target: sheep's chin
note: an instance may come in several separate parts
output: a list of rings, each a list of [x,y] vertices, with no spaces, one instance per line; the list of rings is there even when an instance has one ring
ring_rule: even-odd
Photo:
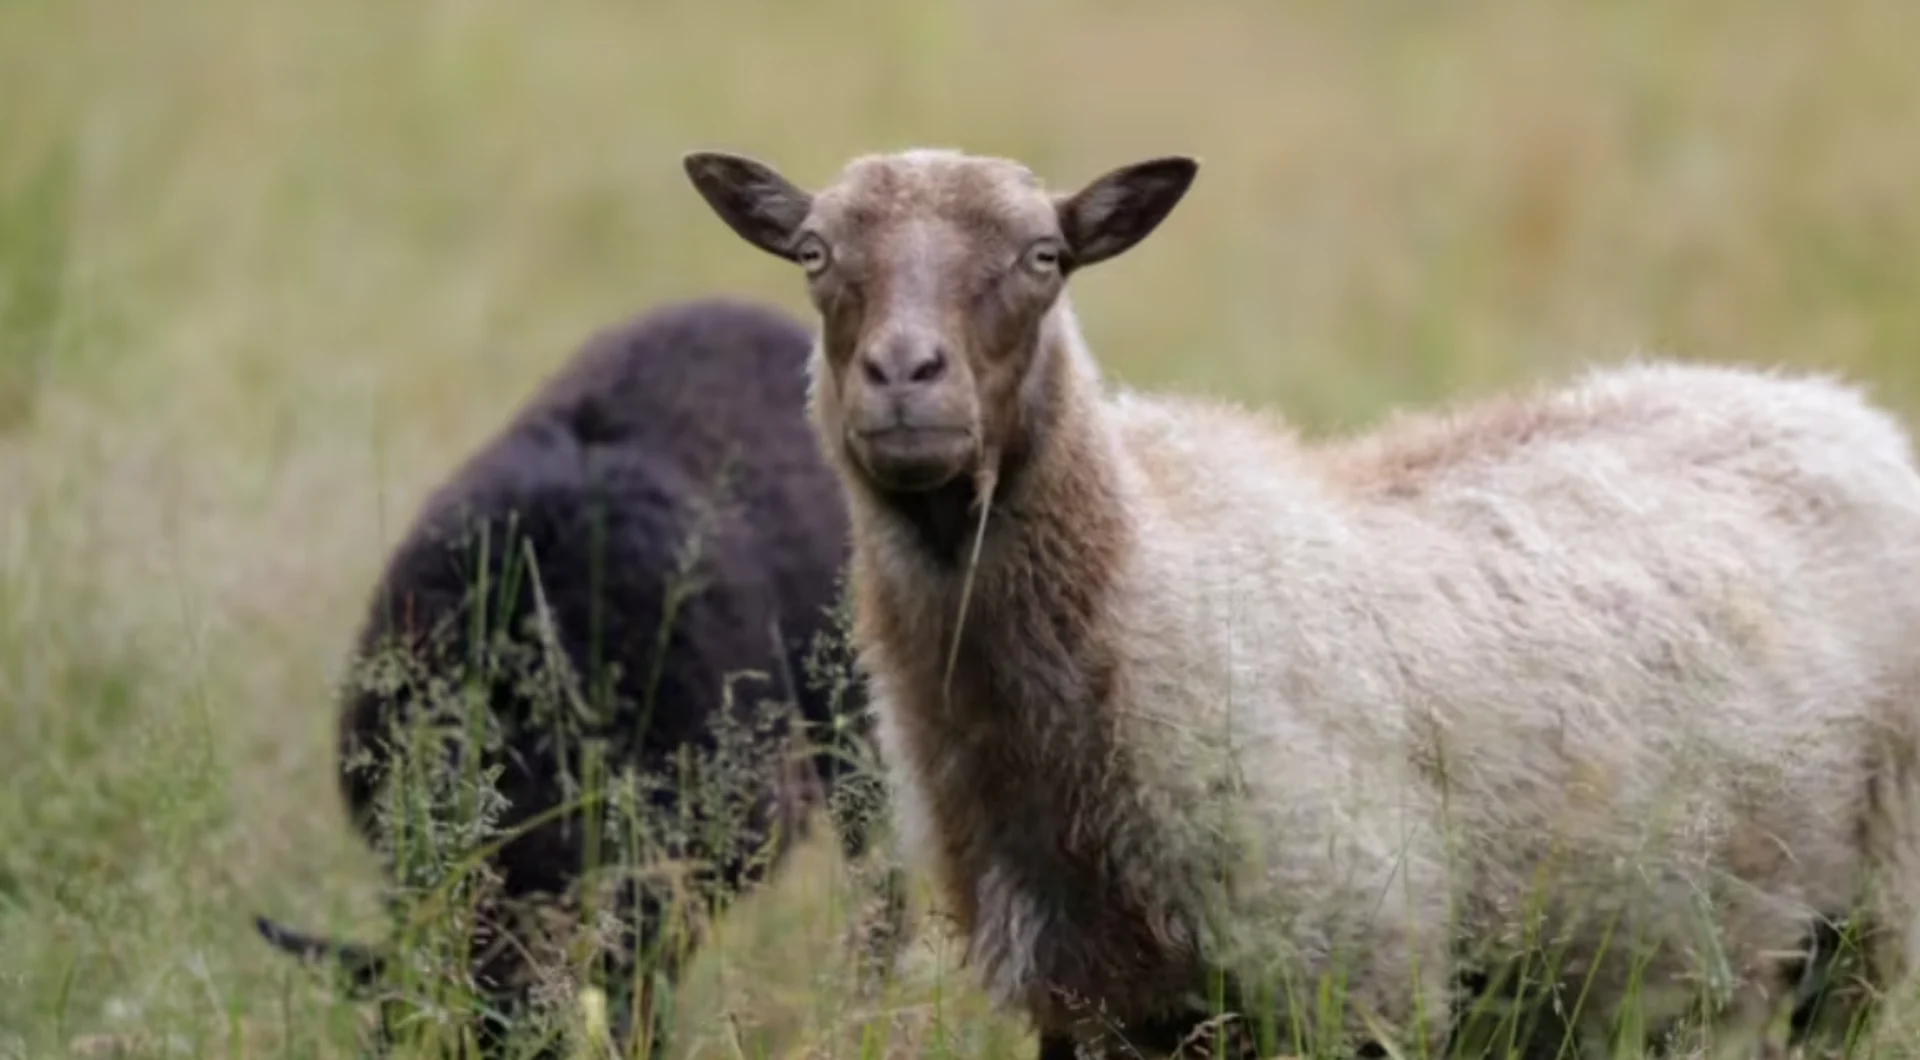
[[[849,440],[849,446],[858,465],[875,488],[887,493],[921,493],[940,489],[973,469],[976,446],[970,430],[893,428],[885,430],[855,433]]]

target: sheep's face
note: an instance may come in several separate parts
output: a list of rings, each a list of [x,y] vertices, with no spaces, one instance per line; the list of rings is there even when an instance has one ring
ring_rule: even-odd
[[[1198,167],[1190,158],[1158,158],[1112,171],[1072,194],[1052,195],[1018,162],[942,151],[920,150],[855,159],[819,193],[806,193],[760,162],[734,155],[696,152],[684,160],[691,181],[715,212],[747,242],[801,266],[822,325],[815,369],[815,418],[824,437],[877,490],[895,492],[937,489],[1021,444],[1023,383],[1036,362],[1048,321],[1072,270],[1116,256],[1147,236],[1185,195]]]

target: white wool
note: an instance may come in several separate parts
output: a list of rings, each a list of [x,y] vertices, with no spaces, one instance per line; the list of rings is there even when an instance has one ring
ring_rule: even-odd
[[[1568,943],[1558,966],[1579,979],[1598,964],[1586,1010],[1604,1022],[1634,979],[1675,991],[1643,997],[1650,1023],[1679,1015],[1694,978],[1724,967],[1731,977],[1727,1033],[1752,1031],[1816,914],[1844,914],[1859,903],[1887,933],[1873,955],[1899,980],[1912,968],[1920,893],[1920,795],[1912,768],[1920,726],[1920,483],[1903,430],[1841,384],[1730,368],[1643,363],[1592,373],[1569,387],[1315,447],[1301,445],[1274,420],[1220,403],[1117,391],[1095,406],[1134,531],[1110,614],[1123,670],[1114,707],[1140,768],[1136,805],[1113,810],[1151,818],[1161,846],[1140,853],[1142,872],[1224,901],[1207,953],[1235,973],[1323,968],[1333,950],[1350,956],[1350,1005],[1404,1027],[1416,1001],[1444,1019],[1454,931],[1513,953],[1545,879],[1548,935]],[[1026,957],[1043,925],[1011,883],[983,878],[976,946],[996,994],[1017,997],[1034,971]],[[898,807],[909,842],[937,836],[938,776],[900,772]],[[909,760],[887,716],[889,675],[875,674],[885,745],[897,769]],[[1635,936],[1672,944],[1648,966],[1633,968]],[[1227,879],[1204,884],[1196,865],[1226,863]],[[1419,452],[1443,452],[1426,468],[1395,465]],[[1516,438],[1508,427],[1533,419],[1544,425]]]

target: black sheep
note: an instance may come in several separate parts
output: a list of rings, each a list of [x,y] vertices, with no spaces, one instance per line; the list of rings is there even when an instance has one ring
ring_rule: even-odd
[[[340,726],[341,785],[354,822],[402,885],[433,886],[446,874],[444,862],[421,871],[393,853],[397,831],[417,845],[415,812],[381,808],[382,783],[399,762],[395,728],[430,719],[445,757],[428,757],[439,778],[410,784],[410,799],[498,791],[498,829],[519,833],[486,859],[499,887],[477,902],[471,962],[476,990],[495,1012],[522,1013],[533,988],[530,959],[507,935],[525,928],[524,909],[565,905],[593,846],[604,865],[637,819],[669,855],[712,866],[695,880],[697,898],[720,899],[764,877],[790,842],[800,812],[829,797],[844,853],[861,858],[879,790],[874,772],[848,763],[866,755],[866,703],[836,622],[849,533],[842,498],[804,419],[810,333],[773,308],[720,298],[673,304],[595,336],[493,439],[432,494],[388,563],[359,636]],[[639,949],[660,941],[664,894],[632,872],[611,888],[622,936],[606,963],[606,985],[619,1026]],[[320,940],[260,919],[259,930],[280,948],[345,964],[362,987],[389,974],[391,959],[366,947]],[[577,809],[593,758],[611,787],[637,794],[641,813],[612,814],[612,796],[594,808],[619,825],[594,827]],[[807,756],[784,754],[791,729],[755,721],[768,701],[797,705],[812,738]],[[902,915],[901,879],[890,863],[879,877],[883,920],[869,927],[890,946]],[[448,779],[473,768],[499,771],[496,783],[445,791]],[[461,681],[484,691],[485,715],[459,709]],[[458,815],[431,809],[442,844]],[[506,1028],[482,1019],[478,1039],[497,1044]],[[460,834],[451,839],[457,857],[486,837]],[[654,961],[671,980],[682,963],[669,953]],[[656,781],[615,785],[626,767]]]

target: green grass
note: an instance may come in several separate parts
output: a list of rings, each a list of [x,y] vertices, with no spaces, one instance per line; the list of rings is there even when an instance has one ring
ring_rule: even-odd
[[[1205,160],[1195,192],[1144,249],[1075,283],[1087,336],[1116,377],[1272,403],[1314,430],[1361,427],[1395,404],[1468,394],[1639,349],[1844,370],[1902,413],[1920,412],[1920,74],[1910,55],[1920,9],[1896,0],[1498,5],[1197,0],[1179,6],[1085,0],[874,2],[292,0],[7,0],[0,11],[0,1056],[351,1056],[356,1015],[252,935],[247,910],[376,932],[375,863],[345,826],[332,785],[332,679],[384,553],[420,498],[591,330],[658,300],[725,289],[804,308],[797,277],[725,232],[687,186],[677,159],[695,146],[748,151],[811,183],[856,151],[921,142],[1018,155],[1063,184],[1147,154],[1180,150]],[[1009,1056],[1030,1049],[1017,1023],[987,1020],[963,973],[931,951],[878,1010],[853,1002],[834,952],[844,881],[827,842],[723,923],[682,1001],[681,1051],[698,1056]]]

